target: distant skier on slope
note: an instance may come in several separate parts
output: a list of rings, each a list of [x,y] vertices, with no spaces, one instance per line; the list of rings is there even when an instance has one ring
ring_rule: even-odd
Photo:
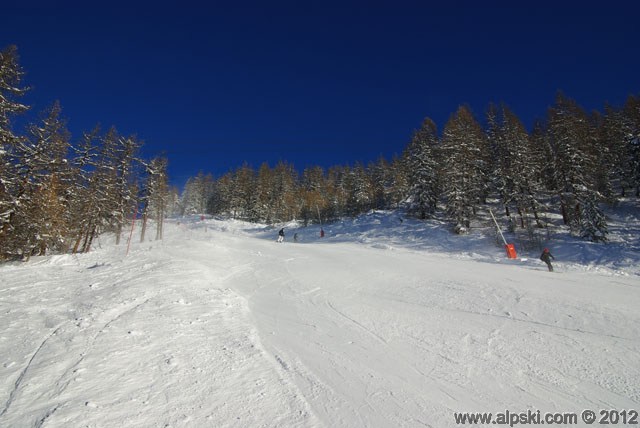
[[[282,242],[284,241],[284,235],[285,237],[284,228],[282,228],[278,233],[278,237],[277,242],[281,243]]]
[[[553,272],[553,267],[551,263],[551,259],[555,259],[555,258],[550,252],[548,248],[545,248],[542,253],[540,257],[540,260],[544,261],[547,265],[550,272]]]

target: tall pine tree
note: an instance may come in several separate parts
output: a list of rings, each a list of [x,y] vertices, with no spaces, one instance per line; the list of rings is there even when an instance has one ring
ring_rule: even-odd
[[[429,117],[423,121],[421,129],[415,132],[410,143],[407,148],[405,154],[409,185],[410,210],[423,220],[435,212],[440,195],[439,171],[439,142],[436,125]]]
[[[505,209],[505,216],[510,217],[511,213],[510,208],[515,208],[520,217],[522,227],[525,227],[525,217],[530,212],[538,220],[541,205],[537,199],[538,189],[538,172],[540,165],[534,152],[529,135],[519,118],[504,104],[499,108],[493,105],[489,109],[487,114],[489,143],[491,148],[491,161],[492,166],[491,177],[494,187],[499,194]]]
[[[18,98],[22,96],[28,90],[21,83],[24,72],[19,64],[19,60],[16,46],[11,46],[0,52],[0,259],[12,258],[20,256],[13,251],[20,246],[12,237],[13,225],[19,205],[18,198],[22,184],[15,167],[15,155],[16,145],[21,141],[21,137],[15,134],[11,126],[11,117],[26,111],[28,107],[18,102]]]
[[[586,113],[579,107],[575,101],[558,94],[555,105],[549,109],[548,118],[549,127],[548,132],[554,152],[555,160],[554,164],[555,180],[564,222],[569,225],[573,232],[594,241],[606,241],[607,230],[605,217],[598,205],[601,197],[597,190],[595,150],[593,146],[594,138],[594,130]]]
[[[442,144],[443,166],[442,176],[448,217],[455,225],[454,230],[458,233],[467,233],[471,222],[475,216],[479,207],[485,200],[488,190],[488,145],[484,131],[467,106],[461,106],[455,114],[451,116],[444,129]]]

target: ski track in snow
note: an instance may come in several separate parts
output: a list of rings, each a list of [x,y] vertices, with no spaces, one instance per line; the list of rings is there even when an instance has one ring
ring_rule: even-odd
[[[315,241],[300,231],[301,244],[275,244],[270,235],[238,223],[215,222],[168,224],[165,241],[135,244],[129,257],[106,241],[103,248],[85,255],[44,257],[24,265],[0,265],[0,322],[7,327],[0,335],[0,426],[85,427],[133,426],[300,427],[455,427],[453,412],[539,409],[544,412],[640,408],[640,284],[637,277],[572,271],[557,275],[523,266],[486,262],[486,257],[456,257],[377,242],[381,235],[365,234],[353,243],[343,237]]]

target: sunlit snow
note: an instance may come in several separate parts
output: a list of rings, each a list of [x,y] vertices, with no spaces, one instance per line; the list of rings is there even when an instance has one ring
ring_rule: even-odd
[[[520,252],[518,260],[507,260],[503,249],[481,233],[456,237],[438,223],[404,219],[392,212],[373,212],[358,218],[324,226],[326,238],[319,238],[319,226],[284,225],[268,227],[228,220],[179,219],[167,222],[164,241],[133,242],[128,256],[125,245],[115,246],[112,237],[102,236],[90,254],[35,257],[30,262],[0,265],[0,427],[455,427],[454,412],[491,411],[579,412],[585,409],[640,409],[640,283],[636,229],[625,237],[625,228],[615,231],[613,244],[597,246],[559,237],[552,248],[557,272],[549,273],[536,251]],[[284,244],[275,243],[278,229],[284,226],[287,236]]]

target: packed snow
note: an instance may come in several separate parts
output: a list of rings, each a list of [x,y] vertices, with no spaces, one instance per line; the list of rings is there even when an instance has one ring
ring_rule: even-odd
[[[589,244],[560,233],[545,239],[556,259],[552,274],[538,258],[539,248],[522,249],[521,236],[506,234],[517,245],[518,259],[507,259],[503,248],[484,230],[472,230],[468,236],[455,236],[437,221],[419,222],[395,212],[373,212],[357,218],[323,226],[327,236],[320,238],[318,225],[291,224],[272,226],[196,217],[167,221],[164,240],[138,243],[134,233],[130,249],[103,235],[89,254],[38,257],[28,262],[0,265],[0,427],[455,427],[454,412],[540,411],[545,412],[580,412],[585,409],[640,409],[640,249],[637,210],[630,207],[612,222],[611,244]],[[279,227],[285,227],[286,243],[275,243]]]

